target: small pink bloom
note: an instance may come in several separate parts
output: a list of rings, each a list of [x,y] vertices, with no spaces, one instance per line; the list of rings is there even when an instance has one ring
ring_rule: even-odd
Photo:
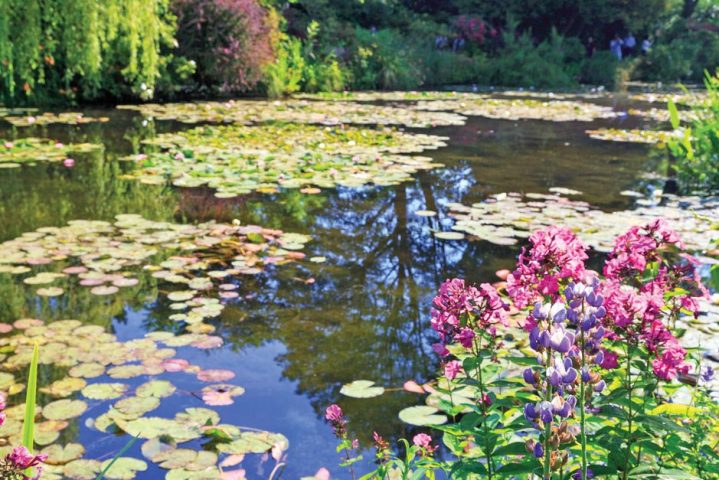
[[[75,162],[75,160],[71,158],[67,158],[63,161],[63,165],[68,168],[72,168],[74,166]]]
[[[447,379],[452,380],[462,371],[462,367],[461,363],[457,360],[452,360],[445,365],[444,370],[444,374]]]
[[[428,435],[424,433],[419,433],[413,437],[413,441],[414,445],[425,448],[430,446],[431,444],[432,438]]]
[[[14,144],[12,142],[8,141],[7,140],[4,144],[4,147],[8,149],[13,148]]]
[[[325,417],[328,421],[335,422],[340,422],[343,418],[343,411],[337,404],[333,404],[326,408]]]
[[[600,366],[605,369],[614,369],[618,368],[618,354],[602,348],[603,352],[603,360]]]
[[[56,142],[54,146],[57,148],[63,148],[64,145],[60,142],[58,142],[60,141]]]

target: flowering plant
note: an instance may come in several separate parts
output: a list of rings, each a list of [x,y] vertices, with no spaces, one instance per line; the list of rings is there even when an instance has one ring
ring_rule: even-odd
[[[680,343],[684,322],[698,315],[701,298],[707,296],[694,259],[683,252],[681,241],[662,219],[633,229],[616,239],[600,274],[587,267],[588,249],[568,228],[552,227],[533,233],[519,256],[516,268],[501,284],[473,286],[458,278],[443,282],[433,302],[431,324],[441,340],[434,347],[442,362],[443,374],[431,387],[433,402],[450,422],[436,421],[436,415],[426,424],[442,434],[443,443],[453,460],[416,464],[402,463],[413,474],[401,478],[431,478],[435,469],[442,469],[452,478],[576,480],[604,477],[623,479],[646,478],[719,479],[719,408],[709,395],[706,384],[714,371],[702,367]],[[386,460],[393,457],[386,442],[377,445],[379,467],[366,478],[390,478]],[[415,437],[414,447],[431,445],[429,437]]]

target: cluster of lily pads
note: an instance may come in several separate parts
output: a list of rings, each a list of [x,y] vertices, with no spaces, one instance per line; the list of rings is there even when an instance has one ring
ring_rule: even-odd
[[[429,157],[399,155],[444,146],[446,138],[432,135],[411,134],[391,129],[371,129],[355,127],[329,127],[287,124],[269,124],[257,126],[234,125],[205,126],[178,133],[160,135],[144,143],[160,147],[161,151],[125,157],[138,163],[138,168],[128,173],[126,177],[152,184],[162,184],[170,180],[175,186],[190,187],[205,185],[217,190],[216,196],[226,198],[253,191],[275,191],[277,187],[290,188],[310,187],[309,193],[316,192],[312,187],[331,188],[337,186],[359,186],[369,183],[381,185],[395,184],[409,179],[411,174],[419,170],[438,166]]]
[[[713,249],[719,239],[719,231],[713,227],[719,223],[719,197],[683,197],[665,196],[666,201],[658,205],[651,199],[642,199],[635,210],[605,212],[594,208],[586,202],[569,199],[558,194],[545,194],[531,193],[523,196],[518,193],[494,194],[485,201],[468,206],[456,203],[446,205],[456,222],[452,228],[454,232],[435,232],[439,238],[452,239],[464,238],[463,234],[499,245],[516,245],[533,231],[561,222],[576,233],[582,240],[596,251],[607,252],[612,249],[612,239],[632,225],[643,224],[658,218],[665,218],[682,237],[690,250],[701,251]],[[447,237],[446,233],[455,234]]]
[[[618,114],[612,108],[591,103],[565,100],[555,100],[483,98],[472,100],[438,100],[417,102],[415,108],[419,110],[440,111],[452,111],[462,115],[471,116],[479,116],[492,119],[515,120],[525,119],[532,120],[542,120],[559,122],[578,121],[587,122],[602,118],[615,118]]]
[[[235,101],[231,100],[224,102],[204,102],[128,105],[119,106],[119,108],[139,111],[143,116],[161,120],[174,120],[186,123],[213,122],[230,123],[252,123],[273,121],[332,125],[349,124],[380,125],[402,125],[408,127],[424,128],[442,125],[463,125],[466,119],[462,116],[454,113],[432,113],[390,106],[362,104],[351,102],[332,102],[296,100],[279,101],[251,100]]]
[[[84,153],[103,147],[101,145],[86,143],[78,143],[66,144],[48,139],[32,137],[27,137],[12,141],[0,141],[0,168],[16,168],[21,166],[21,164],[32,164],[39,161],[49,161],[54,162],[63,161],[68,158],[71,154]]]
[[[50,124],[58,124],[77,125],[97,122],[104,123],[109,121],[109,117],[98,117],[86,116],[82,113],[74,112],[64,112],[58,113],[47,112],[37,115],[33,114],[19,115],[9,115],[2,117],[3,120],[15,126],[21,127],[49,125]]]
[[[38,418],[35,428],[35,442],[48,457],[42,478],[48,480],[60,479],[91,480],[110,462],[84,458],[85,448],[77,443],[57,443],[64,431],[71,429],[74,421],[89,412],[104,409],[103,413],[84,422],[88,428],[109,434],[125,433],[145,440],[141,450],[145,457],[167,471],[165,478],[173,480],[219,479],[245,478],[241,469],[221,472],[240,464],[245,454],[287,450],[287,438],[279,434],[223,424],[218,413],[201,405],[188,407],[170,418],[148,415],[170,397],[201,398],[207,405],[227,405],[244,392],[241,386],[226,383],[235,375],[227,370],[204,370],[176,356],[176,348],[188,346],[203,349],[217,348],[222,342],[209,344],[201,340],[207,335],[195,334],[177,335],[161,332],[147,334],[144,338],[122,342],[99,326],[83,324],[77,320],[63,320],[47,323],[34,319],[20,319],[11,324],[0,324],[5,335],[0,339],[4,358],[0,375],[0,388],[12,398],[24,390],[21,379],[30,361],[35,343],[40,346],[40,365],[52,366],[54,381],[40,389],[44,399],[38,407]],[[0,432],[8,445],[20,443],[24,409],[23,404],[6,409],[7,419]],[[131,479],[148,468],[147,462],[137,458],[121,457],[104,477],[110,479]],[[182,392],[169,379],[174,375],[193,375],[204,387],[198,392]],[[210,440],[211,449],[178,445],[200,440]]]
[[[672,137],[680,137],[684,134],[682,130],[668,131],[660,130],[638,129],[628,129],[602,128],[600,129],[587,130],[586,132],[591,138],[608,141],[638,143],[644,143],[648,144],[665,143]]]
[[[52,367],[54,381],[40,388],[50,401],[42,402],[38,410],[44,421],[37,423],[36,442],[50,458],[43,479],[94,479],[108,462],[82,458],[85,449],[79,444],[55,444],[72,420],[107,404],[103,412],[85,423],[93,429],[110,434],[124,433],[147,440],[141,450],[145,457],[167,471],[167,480],[244,478],[243,469],[224,471],[241,463],[244,454],[272,452],[276,460],[289,445],[283,435],[221,423],[218,413],[203,406],[187,408],[170,418],[150,415],[167,398],[183,395],[208,406],[232,405],[245,389],[230,382],[235,375],[231,370],[214,369],[204,370],[175,355],[178,348],[214,349],[223,346],[223,338],[212,334],[215,327],[202,321],[217,316],[223,309],[222,301],[239,297],[233,278],[260,273],[265,265],[286,263],[305,257],[300,251],[310,237],[260,227],[217,224],[184,225],[147,220],[137,215],[120,215],[115,222],[73,220],[67,227],[46,227],[1,244],[0,274],[18,276],[26,285],[41,286],[36,292],[40,296],[60,296],[65,291],[54,284],[75,279],[95,295],[111,295],[137,284],[139,275],[149,275],[172,286],[165,294],[174,313],[170,318],[185,325],[184,333],[161,331],[147,333],[144,338],[122,342],[99,325],[86,325],[77,320],[62,320],[48,323],[35,319],[20,319],[11,324],[0,324],[0,356],[0,390],[13,398],[25,389],[19,379],[29,364],[34,344],[40,345],[40,364]],[[110,479],[130,479],[149,467],[143,460],[127,457],[120,459],[106,476]],[[22,428],[23,406],[6,409],[8,420],[0,431],[10,445],[17,444]],[[181,392],[165,375],[194,375],[200,385],[197,392]],[[207,439],[213,449],[198,449],[178,444]]]
[[[45,297],[57,297],[65,293],[64,283],[75,282],[97,296],[112,295],[139,284],[138,276],[146,274],[175,288],[166,295],[175,313],[170,318],[185,325],[188,332],[209,333],[215,329],[202,321],[217,316],[223,309],[222,301],[239,297],[233,278],[260,273],[266,265],[281,264],[304,258],[301,250],[310,237],[251,225],[239,226],[210,223],[189,225],[149,221],[139,215],[118,215],[116,223],[77,220],[64,227],[45,227],[0,244],[4,254],[0,262],[0,272],[17,276],[24,284],[37,287],[36,294]],[[203,338],[198,340],[222,343],[220,338]]]

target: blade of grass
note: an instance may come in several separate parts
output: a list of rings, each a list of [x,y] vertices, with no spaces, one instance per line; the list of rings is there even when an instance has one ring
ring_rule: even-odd
[[[36,343],[34,348],[28,376],[24,418],[22,436],[22,444],[31,452],[33,451],[34,441],[35,414],[36,408],[37,384],[39,354],[39,348]]]
[[[99,473],[95,480],[103,480],[104,476],[121,456],[134,445],[139,438],[139,436],[135,436],[128,441],[113,458],[109,464]]]

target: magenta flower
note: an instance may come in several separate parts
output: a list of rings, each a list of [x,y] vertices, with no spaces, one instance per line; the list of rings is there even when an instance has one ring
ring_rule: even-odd
[[[507,289],[515,304],[519,308],[525,307],[542,296],[555,296],[558,292],[560,281],[570,279],[581,281],[586,275],[584,263],[587,258],[586,247],[576,236],[572,231],[566,228],[553,226],[533,233],[529,239],[531,246],[529,250],[523,249],[519,256],[516,269],[507,279]]]
[[[427,447],[431,445],[432,440],[430,436],[424,433],[419,433],[413,437],[413,441],[414,445],[421,447]]]
[[[47,455],[43,454],[37,455],[32,455],[26,447],[22,446],[17,446],[6,456],[6,460],[15,468],[19,470],[24,470],[38,465],[47,459]]]
[[[325,417],[328,421],[333,422],[338,422],[343,421],[344,417],[342,409],[336,404],[333,404],[326,408]]]
[[[445,364],[444,369],[444,373],[445,377],[449,380],[453,380],[462,370],[462,364],[457,360],[451,360]]]

